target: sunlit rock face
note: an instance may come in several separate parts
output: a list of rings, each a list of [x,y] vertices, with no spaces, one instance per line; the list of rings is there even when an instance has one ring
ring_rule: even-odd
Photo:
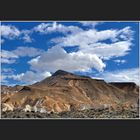
[[[2,111],[4,112],[9,111],[13,111],[14,110],[14,106],[11,104],[3,103],[2,106]]]

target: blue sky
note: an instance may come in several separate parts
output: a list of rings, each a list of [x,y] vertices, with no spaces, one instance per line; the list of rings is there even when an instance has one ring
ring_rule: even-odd
[[[54,72],[59,69],[65,70],[71,72],[78,74],[87,75],[93,78],[99,78],[104,79],[108,82],[132,82],[139,83],[138,77],[139,57],[139,22],[97,22],[93,21],[89,22],[88,21],[62,22],[45,22],[2,22],[0,27],[1,35],[1,55],[2,73],[1,80],[2,84],[12,85],[21,84],[31,84],[44,79],[49,76]]]

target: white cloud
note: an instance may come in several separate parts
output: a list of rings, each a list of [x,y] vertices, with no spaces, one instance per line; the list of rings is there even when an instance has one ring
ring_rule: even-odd
[[[1,53],[1,63],[3,63],[10,64],[15,63],[18,58],[27,56],[28,57],[33,57],[41,55],[44,51],[44,50],[31,47],[19,46],[21,47],[17,47],[17,49],[10,51],[6,50],[2,50]]]
[[[35,83],[42,80],[47,77],[51,76],[51,73],[50,72],[38,73],[32,71],[28,71],[25,73],[23,73],[15,75],[9,75],[8,78],[12,78],[14,80],[22,82],[22,83],[31,84]]]
[[[17,60],[13,59],[1,58],[1,63],[10,64],[12,64],[16,62],[16,61]]]
[[[80,52],[67,53],[63,48],[59,47],[54,47],[43,53],[39,56],[30,60],[28,63],[31,65],[30,69],[31,70],[24,73],[19,74],[15,75],[9,75],[8,78],[11,78],[18,81],[23,82],[27,84],[31,84],[39,81],[49,76],[51,76],[51,73],[49,72],[54,72],[59,69],[63,69],[64,70],[73,72],[74,71],[90,71],[92,67],[100,71],[102,71],[105,66],[105,65],[96,55],[92,55]]]
[[[16,38],[20,36],[20,32],[15,26],[7,25],[1,25],[0,28],[1,36],[5,38],[12,39]]]
[[[1,35],[2,39],[1,40],[1,44],[4,43],[5,39],[4,41],[4,37],[6,39],[14,40],[12,39],[20,39],[24,40],[24,41],[29,43],[33,41],[31,40],[33,40],[30,36],[32,32],[32,30],[19,30],[17,27],[9,25],[1,25],[0,28]]]
[[[129,40],[129,41],[133,40],[132,35],[133,37],[134,31],[131,30],[131,27],[128,26],[118,31],[119,38],[125,40]]]
[[[1,71],[3,73],[13,73],[15,70],[11,68],[3,68],[2,66]]]
[[[22,35],[21,39],[25,41],[23,42],[31,43],[33,40],[31,37],[32,32],[33,34],[32,30],[22,30],[21,33],[21,37]]]
[[[67,53],[63,48],[59,47],[54,47],[48,50],[48,51],[44,53],[40,56],[36,58],[35,58],[28,62],[31,66],[32,71],[33,70],[40,71],[47,71],[54,72],[59,69],[62,69],[68,71],[88,71],[92,69],[90,68],[94,68],[100,71],[102,71],[105,66],[101,59],[99,59],[96,55],[92,54],[88,54],[80,52]]]
[[[112,60],[115,62],[119,64],[121,63],[122,64],[128,62],[125,60],[115,59],[117,60]]]
[[[43,32],[46,31],[48,27],[52,25],[53,24],[47,23],[42,23],[40,24],[35,27],[34,28],[33,30],[37,32],[45,33]]]
[[[18,58],[18,56],[12,52],[10,51],[5,50],[1,50],[1,57],[4,58]]]
[[[80,46],[78,47],[83,48],[87,47],[87,45],[100,42],[101,41],[110,40],[112,42],[120,41],[121,38],[121,41],[131,41],[133,34],[133,32],[130,27],[125,27],[127,28],[124,28],[120,30],[111,29],[109,30],[98,31],[94,29],[92,29],[81,31],[75,34],[71,34],[66,36],[67,37],[63,37],[52,39],[52,43],[53,42],[60,46]]]
[[[101,78],[107,81],[108,82],[134,82],[138,85],[140,84],[139,81],[139,68],[132,68],[130,69],[126,69],[114,71],[103,72],[102,74],[98,74],[97,77]]]
[[[80,23],[84,26],[94,27],[98,25],[99,24],[104,23],[102,22],[90,21],[81,21],[78,23]]]
[[[106,66],[106,64],[102,61],[117,57],[121,57],[127,55],[131,49],[132,43],[131,44],[132,33],[130,37],[130,33],[133,31],[128,27],[119,30],[115,30],[111,29],[112,30],[96,31],[95,29],[91,29],[87,31],[81,31],[74,34],[68,35],[65,37],[58,38],[53,40],[56,44],[56,46],[54,46],[46,52],[45,52],[38,57],[37,57],[33,59],[28,62],[31,66],[31,69],[37,71],[47,71],[54,72],[59,69],[61,69],[72,72],[77,71],[89,71],[93,68],[99,71],[103,71]],[[67,53],[62,47],[67,47],[74,46],[79,46],[79,50],[76,52]],[[110,39],[111,43],[104,43],[100,41],[108,40],[106,39]],[[119,36],[124,35],[123,39]]]
[[[1,57],[1,63],[5,63],[10,64],[15,63],[15,62],[18,57],[17,55],[12,52],[4,50],[1,50],[1,55],[0,53]]]
[[[77,71],[89,71],[93,68],[99,71],[103,71],[106,66],[104,60],[109,60],[113,58],[118,58],[114,62],[121,64],[126,62],[120,58],[116,57],[122,57],[126,55],[131,51],[133,36],[133,32],[130,27],[126,27],[122,29],[111,29],[99,31],[93,28],[99,23],[91,22],[82,22],[83,26],[92,27],[92,29],[86,30],[81,29],[77,26],[68,26],[58,23],[55,22],[51,23],[42,23],[30,30],[25,30],[19,31],[21,35],[12,35],[14,39],[14,37],[18,37],[23,40],[30,43],[33,39],[29,36],[34,32],[48,35],[46,34],[57,32],[65,34],[63,37],[57,38],[50,40],[56,45],[47,51],[31,47],[17,47],[17,49],[10,52],[6,51],[5,57],[2,58],[4,63],[14,63],[17,58],[26,56],[31,57],[35,57],[28,62],[30,65],[30,70],[24,73],[18,74],[11,77],[12,78],[19,81],[23,81],[26,83],[36,82],[41,80],[51,73],[48,72],[54,72],[59,69],[61,69],[72,72]],[[66,47],[72,47],[77,45],[80,49],[76,52],[67,53],[64,49]],[[108,80],[106,76],[111,74],[112,78],[116,74],[109,73],[103,73],[102,77],[103,76]],[[130,80],[126,74],[124,80]],[[5,33],[5,38],[11,35]],[[118,77],[122,78],[119,73]],[[16,57],[11,56],[15,55]]]
[[[119,41],[121,42],[109,43],[111,44],[101,43],[96,43],[89,45],[85,48],[85,47],[80,50],[84,53],[95,54],[99,57],[103,59],[109,59],[114,57],[118,57],[127,55],[131,49],[132,43],[128,41]]]
[[[68,47],[72,46],[78,46],[79,48],[80,49],[76,52],[70,53],[69,54],[65,53],[62,54],[66,56],[61,59],[60,55],[56,60],[56,67],[52,65],[54,63],[49,64],[46,60],[45,64],[43,63],[41,67],[44,65],[50,68],[53,66],[53,69],[59,68],[71,71],[77,70],[82,71],[91,70],[89,69],[94,68],[99,71],[103,71],[106,65],[105,66],[104,60],[108,60],[112,58],[121,57],[126,55],[130,52],[132,44],[131,41],[133,38],[133,32],[130,27],[126,27],[120,30],[114,29],[99,31],[93,29],[77,32],[76,34],[72,34],[68,35],[65,37],[56,38],[51,41],[57,44],[53,47],[56,48],[56,51],[58,46]],[[105,43],[106,40],[110,40],[110,43]],[[42,55],[39,61],[41,64]],[[47,53],[43,54],[48,57]],[[61,60],[57,61],[57,60],[60,57]],[[34,67],[32,63],[32,67]],[[52,58],[55,59],[55,57]],[[68,66],[65,65],[67,64]]]
[[[40,33],[45,34],[57,32],[65,34],[76,33],[83,30],[84,29],[82,29],[77,26],[66,26],[62,24],[56,23],[58,22],[55,22],[51,23],[42,23],[29,30],[19,30],[17,27],[9,25],[1,25],[0,30],[2,38],[11,39],[11,40],[14,39],[18,39],[22,40],[27,43],[29,43],[33,41],[32,37],[31,39],[31,34],[39,32]],[[2,44],[4,41],[4,39],[2,39],[1,42]]]
[[[12,84],[9,84],[9,80],[7,79],[9,75],[10,75],[14,74],[15,70],[16,69],[8,68],[3,68],[2,66],[1,71],[0,80],[2,85],[9,85],[9,86]]]
[[[6,80],[7,76],[0,74],[0,83],[3,85],[7,84],[6,85],[8,84],[8,80]]]
[[[44,51],[41,49],[36,48],[32,47],[20,46],[18,47],[16,47],[18,48],[14,50],[11,52],[20,57],[21,56],[22,57],[26,56],[30,57],[34,57],[39,55],[43,53]]]
[[[76,33],[80,31],[82,31],[82,29],[77,26],[66,26],[62,24],[56,23],[58,22],[55,22],[51,23],[42,23],[35,27],[34,28],[33,30],[36,32],[41,32],[39,33],[46,34],[55,32],[59,32],[64,34],[71,33]]]

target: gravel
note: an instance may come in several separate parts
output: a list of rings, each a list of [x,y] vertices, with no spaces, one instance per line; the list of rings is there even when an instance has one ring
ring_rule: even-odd
[[[139,118],[139,114],[138,109],[121,110],[111,110],[107,109],[99,110],[89,109],[91,110],[76,111],[72,110],[74,111],[62,112],[58,114],[56,113],[49,113],[51,114],[46,113],[34,112],[24,112],[21,110],[16,110],[12,111],[2,112],[2,118]]]

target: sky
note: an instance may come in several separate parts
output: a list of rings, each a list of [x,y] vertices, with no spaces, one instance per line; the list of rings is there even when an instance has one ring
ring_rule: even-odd
[[[107,82],[134,82],[139,85],[139,22],[107,22],[103,21],[98,22],[94,21],[71,21],[67,22],[61,21],[46,21],[44,22],[1,22],[0,30],[1,36],[0,42],[1,46],[1,84],[8,85],[25,85],[32,84],[36,82],[40,81],[52,75],[56,71],[60,69],[77,74],[82,75],[90,76],[92,78],[103,79]]]

